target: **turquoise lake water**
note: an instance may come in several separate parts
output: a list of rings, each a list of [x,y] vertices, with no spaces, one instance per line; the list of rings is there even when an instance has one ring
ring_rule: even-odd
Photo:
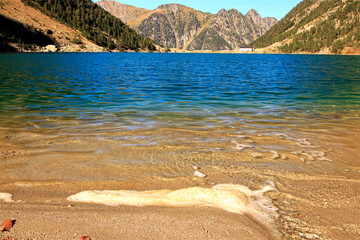
[[[0,130],[5,134],[12,133],[9,138],[17,149],[14,154],[5,147],[3,153],[5,157],[14,156],[2,164],[24,163],[18,168],[4,172],[4,177],[31,179],[93,179],[129,179],[147,176],[189,176],[189,165],[227,164],[232,165],[264,161],[260,167],[278,167],[305,172],[329,168],[325,171],[341,171],[349,166],[358,165],[360,136],[360,56],[350,56],[235,54],[171,54],[149,53],[58,53],[54,54],[0,54]],[[273,151],[280,151],[283,163],[277,163],[278,159]],[[264,154],[262,160],[257,160],[257,154]]]
[[[82,125],[100,124],[111,122],[129,128],[134,127],[134,122],[141,122],[143,126],[164,125],[191,125],[195,124],[210,125],[219,120],[227,122],[238,121],[252,125],[267,126],[272,123],[295,123],[303,121],[307,118],[334,119],[360,111],[360,56],[271,55],[200,54],[159,54],[137,53],[72,53],[68,54],[0,54],[0,121],[9,125],[18,124],[25,127],[32,121],[45,128],[67,128],[60,125],[47,124],[48,119],[63,121],[81,120]]]

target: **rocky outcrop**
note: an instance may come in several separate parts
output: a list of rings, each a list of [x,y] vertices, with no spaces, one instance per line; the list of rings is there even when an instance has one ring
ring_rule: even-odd
[[[100,1],[96,3],[115,16],[119,18],[124,22],[127,23],[151,11],[146,9],[136,7],[129,5],[118,3],[117,1],[113,1],[101,0]]]
[[[168,4],[166,5],[162,5],[157,8],[155,12],[141,22],[139,26],[136,28],[139,33],[144,36],[148,36],[158,43],[170,48],[176,48],[181,49],[185,48],[192,39],[197,35],[199,31],[207,22],[211,18],[211,14],[203,13],[179,4]]]
[[[152,11],[145,11],[141,16],[137,16],[126,22],[143,36],[151,38],[157,43],[166,47],[187,50],[232,50],[249,44],[259,37],[266,33],[277,21],[275,18],[262,18],[255,10],[251,10],[245,15],[234,9],[228,10],[222,9],[216,14],[205,13],[179,4],[164,4]],[[128,8],[127,5],[112,1],[101,0],[98,4],[111,13],[125,21],[129,19],[129,13],[126,13],[122,10]],[[142,11],[141,9],[137,10],[132,9],[131,12],[136,13]]]
[[[191,43],[188,48],[190,50],[229,50],[236,49],[249,44],[255,39],[264,34],[271,28],[271,22],[260,17],[260,16],[254,9],[245,16],[234,8],[228,11],[222,8],[210,23],[206,29],[204,29],[202,34],[200,33]]]
[[[254,25],[258,27],[259,34],[260,36],[265,34],[271,27],[277,23],[277,21],[275,18],[271,17],[261,18],[261,17],[256,10],[252,9],[244,16]]]

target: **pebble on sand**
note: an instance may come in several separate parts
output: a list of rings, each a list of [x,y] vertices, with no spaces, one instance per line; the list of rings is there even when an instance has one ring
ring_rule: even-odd
[[[10,193],[1,193],[0,191],[0,200],[4,200],[2,201],[10,203],[14,202],[13,198],[12,200],[13,195]]]
[[[252,146],[244,144],[238,143],[236,141],[232,141],[232,143],[236,144],[235,149],[242,151],[243,149],[248,148],[252,148]]]
[[[205,178],[207,175],[199,171],[195,171],[194,174],[194,176],[202,178]]]
[[[260,158],[264,156],[262,155],[264,154],[255,152],[250,155],[255,158]]]
[[[198,170],[200,168],[198,166],[194,165],[191,167],[195,170]]]
[[[272,159],[276,159],[280,157],[279,153],[275,151],[271,151],[272,154],[273,152],[273,156],[271,157]]]

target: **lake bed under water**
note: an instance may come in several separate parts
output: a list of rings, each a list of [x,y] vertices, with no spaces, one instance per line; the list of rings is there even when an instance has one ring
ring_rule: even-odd
[[[360,178],[360,56],[282,55],[248,54],[167,54],[133,53],[72,53],[68,54],[0,54],[0,101],[1,181],[5,190],[12,187],[71,185],[74,190],[124,188],[134,190],[160,189],[167,188],[175,189],[193,186],[210,187],[219,183],[241,184],[257,190],[268,181],[273,181],[281,193],[275,205],[280,208],[280,219],[286,215],[286,202],[296,201],[290,206],[297,211],[311,202],[308,214],[316,212],[322,216],[327,216],[329,210],[317,209],[327,202],[336,201],[337,196],[328,195],[324,190],[336,186],[335,190],[355,202],[360,201],[356,195]],[[320,229],[326,229],[328,222],[323,225],[315,227],[311,233],[321,235]],[[196,170],[206,174],[205,179],[194,176]],[[330,230],[329,236],[337,236],[340,230]],[[351,213],[351,205],[338,210]],[[46,196],[40,197],[35,201],[46,201]],[[312,225],[304,220],[300,225]]]

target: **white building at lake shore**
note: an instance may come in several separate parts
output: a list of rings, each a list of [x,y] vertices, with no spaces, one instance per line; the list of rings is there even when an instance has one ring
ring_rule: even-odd
[[[253,47],[240,47],[239,50],[240,53],[251,52],[252,52],[256,49]]]

